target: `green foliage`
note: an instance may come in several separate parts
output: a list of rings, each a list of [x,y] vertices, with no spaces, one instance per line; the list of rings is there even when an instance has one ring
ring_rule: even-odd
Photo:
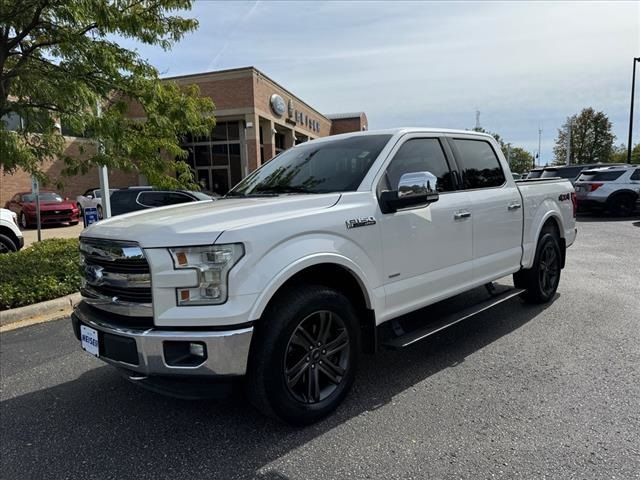
[[[508,155],[505,153],[509,161],[511,171],[517,173],[521,174],[530,170],[533,166],[534,159],[532,155],[528,152],[522,148],[518,147],[511,147]]]
[[[621,143],[620,145],[613,147],[613,151],[611,159],[612,163],[627,163],[627,146]],[[640,164],[640,142],[632,148],[631,157],[631,164]]]
[[[30,247],[17,252],[0,255],[0,310],[23,306],[60,297],[78,291],[81,281],[80,266],[79,243],[77,239],[49,239],[37,243]]]
[[[499,134],[487,131],[481,127],[477,128],[474,127],[472,130],[477,132],[486,133],[494,137],[500,146],[505,157],[508,161],[512,172],[519,173],[521,174],[530,170],[533,166],[533,162],[534,160],[532,155],[521,147],[515,147],[510,143],[505,142]]]
[[[8,131],[0,120],[0,166],[10,172],[20,167],[44,180],[46,176],[40,168],[41,161],[57,157],[64,160],[68,175],[86,172],[90,167],[103,164],[112,168],[140,171],[154,184],[162,187],[193,186],[193,178],[183,165],[176,166],[173,159],[186,157],[186,153],[179,146],[181,136],[189,133],[206,135],[215,124],[212,100],[200,97],[197,87],[182,88],[174,83],[161,81],[156,69],[134,51],[122,47],[115,39],[122,37],[168,49],[186,33],[197,28],[197,20],[184,18],[175,14],[191,8],[192,0],[0,0],[0,117],[22,118],[22,125],[15,131]],[[64,155],[64,142],[56,126],[58,122],[67,129],[101,141],[102,148],[84,160]],[[132,105],[136,112],[127,110]]]
[[[562,165],[566,162],[568,132],[570,127],[571,135],[570,139],[571,143],[570,160],[571,164],[580,164],[601,162],[606,163],[611,161],[615,136],[612,132],[612,125],[607,116],[602,112],[597,112],[590,107],[582,110],[580,114],[569,117],[563,126],[559,129],[554,148],[555,163]]]

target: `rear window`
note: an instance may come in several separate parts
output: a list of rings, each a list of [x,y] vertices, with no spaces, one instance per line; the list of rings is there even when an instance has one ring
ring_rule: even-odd
[[[640,168],[637,168],[634,173],[631,175],[630,179],[633,180],[640,180]]]
[[[533,179],[540,178],[541,174],[542,174],[542,170],[537,170],[535,171],[530,171],[526,178],[527,179]]]
[[[579,177],[579,181],[588,181],[586,182],[595,181],[613,181],[617,179],[625,172],[623,169],[619,171],[603,171],[599,172],[593,171],[586,171]]]
[[[555,168],[545,169],[542,174],[540,178],[545,178],[558,177],[568,179],[573,179],[577,177],[583,169],[583,167],[577,167],[573,168]]]
[[[463,169],[463,183],[465,189],[469,189],[488,188],[500,186],[506,181],[498,159],[492,147],[488,142],[480,140],[454,139],[453,141],[458,151]]]

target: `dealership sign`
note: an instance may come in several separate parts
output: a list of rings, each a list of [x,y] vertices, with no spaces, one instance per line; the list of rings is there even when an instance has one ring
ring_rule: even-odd
[[[310,117],[305,113],[294,108],[293,100],[289,100],[286,104],[281,95],[273,93],[270,98],[270,105],[274,114],[280,117],[287,113],[287,123],[290,123],[303,126],[312,131],[316,132],[320,132],[320,122],[317,120]]]

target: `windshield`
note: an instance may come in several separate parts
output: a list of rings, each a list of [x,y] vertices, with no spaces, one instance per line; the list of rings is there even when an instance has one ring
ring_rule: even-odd
[[[374,161],[391,137],[391,135],[363,135],[339,139],[299,145],[280,154],[251,175],[242,181],[227,194],[229,196],[258,194],[299,193],[321,193],[355,191],[358,187]]]
[[[51,201],[62,202],[63,200],[61,196],[55,193],[49,192],[43,192],[38,195],[41,202],[42,201]],[[35,202],[35,194],[27,194],[23,196],[23,202]]]

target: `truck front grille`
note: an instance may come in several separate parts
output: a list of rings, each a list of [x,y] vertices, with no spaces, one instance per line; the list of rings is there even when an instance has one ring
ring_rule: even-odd
[[[109,312],[127,316],[153,316],[152,305],[151,278],[149,266],[142,249],[135,243],[130,242],[85,238],[80,239],[80,250],[82,257],[82,266],[85,283],[81,290],[86,302],[95,307]]]

